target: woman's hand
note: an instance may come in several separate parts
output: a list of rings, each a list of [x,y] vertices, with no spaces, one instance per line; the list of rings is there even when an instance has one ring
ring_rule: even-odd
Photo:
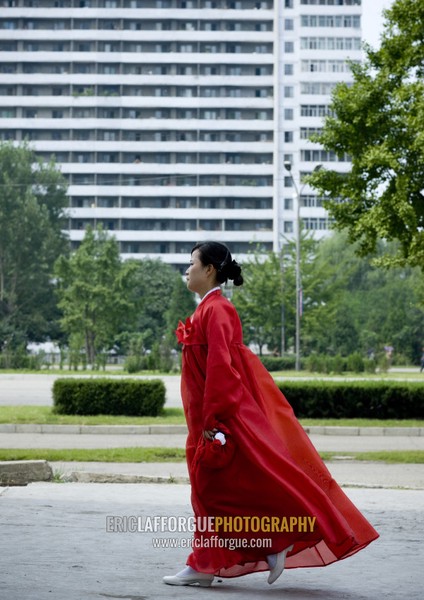
[[[213,441],[215,435],[218,431],[217,427],[212,430],[204,430],[203,432],[203,436],[205,440],[209,441]]]

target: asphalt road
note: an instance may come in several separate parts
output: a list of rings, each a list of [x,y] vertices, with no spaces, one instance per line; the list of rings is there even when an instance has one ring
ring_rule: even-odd
[[[139,600],[192,599],[257,600],[261,598],[292,600],[422,600],[422,569],[424,562],[424,521],[422,517],[424,505],[424,491],[375,489],[350,489],[344,490],[380,533],[380,538],[355,556],[325,568],[286,570],[273,587],[266,584],[267,573],[261,573],[228,580],[216,580],[211,588],[201,589],[190,587],[173,588],[162,583],[163,575],[176,573],[184,564],[188,550],[184,548],[154,548],[152,538],[159,537],[188,538],[188,533],[107,533],[106,516],[191,516],[189,486],[160,484],[66,484],[36,483],[23,488],[8,488],[0,496],[0,581],[1,597],[10,600],[95,600],[116,599]]]

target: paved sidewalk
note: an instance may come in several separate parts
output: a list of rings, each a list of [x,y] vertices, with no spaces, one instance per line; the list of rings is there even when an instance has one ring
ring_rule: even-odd
[[[130,447],[174,447],[185,448],[186,434],[152,434],[148,435],[136,434],[91,434],[29,433],[0,433],[0,448],[49,448],[53,449],[66,448],[107,448]],[[318,451],[350,452],[396,450],[424,450],[424,436],[399,435],[393,436],[363,435],[330,435],[310,434],[310,438]]]
[[[162,583],[162,576],[177,572],[184,564],[189,550],[182,546],[192,537],[186,532],[130,533],[106,532],[106,517],[117,516],[155,517],[191,517],[190,488],[185,485],[118,485],[36,483],[23,488],[0,489],[0,577],[1,597],[10,600],[147,600],[190,599],[257,600],[261,598],[292,600],[422,600],[422,567],[424,563],[424,522],[422,518],[424,491],[368,489],[347,489],[346,493],[377,529],[381,537],[355,556],[325,568],[307,569],[287,569],[272,587],[266,583],[267,573],[260,573],[233,579],[217,579],[210,589],[186,588],[173,588]],[[171,538],[177,542],[175,548],[154,547],[153,539]]]
[[[122,435],[131,434],[136,435],[167,434],[187,434],[187,428],[186,424],[176,425],[66,425],[43,424],[0,424],[0,433],[35,433],[82,434],[117,434]],[[344,426],[320,426],[305,426],[304,428],[307,433],[322,435],[347,436],[420,436],[424,437],[424,427],[366,427]]]

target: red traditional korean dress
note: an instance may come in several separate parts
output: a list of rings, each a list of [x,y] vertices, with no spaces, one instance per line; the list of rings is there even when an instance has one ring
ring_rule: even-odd
[[[196,544],[186,563],[198,571],[224,577],[234,577],[253,572],[270,570],[265,557],[294,545],[285,562],[287,568],[324,566],[352,555],[377,538],[378,533],[352,503],[334,480],[296,418],[291,407],[259,359],[243,344],[241,323],[234,306],[217,290],[206,296],[186,323],[180,323],[176,333],[183,346],[181,390],[188,431],[186,454],[192,490],[192,504],[195,517],[277,517],[279,523],[290,522],[290,518],[308,517],[315,522],[314,530],[302,531],[281,527],[279,531],[220,531],[219,537],[244,538],[253,542],[244,548],[218,547],[212,543],[213,532],[195,531]],[[204,442],[202,431],[218,428],[227,434],[228,444],[222,446],[221,456],[216,442]],[[261,538],[271,539],[272,548],[261,548]]]

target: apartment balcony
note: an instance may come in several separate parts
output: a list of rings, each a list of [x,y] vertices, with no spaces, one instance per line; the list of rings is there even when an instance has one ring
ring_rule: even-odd
[[[118,163],[78,163],[61,163],[61,169],[63,173],[91,174],[95,173],[102,174],[124,174],[137,176],[148,175],[157,175],[162,177],[169,176],[177,176],[186,175],[193,176],[209,174],[218,175],[244,175],[248,181],[249,177],[260,175],[273,175],[273,164],[230,164],[216,163],[212,164],[188,163],[165,163],[161,164],[155,163],[126,164]]]
[[[42,13],[43,19],[56,19],[60,20],[69,18],[76,19],[107,19],[116,20],[127,19],[135,21],[139,20],[164,21],[168,20],[199,21],[235,20],[240,21],[272,21],[274,17],[274,9],[253,10],[247,9],[176,9],[156,9],[148,7],[144,8],[91,8],[87,7],[79,8],[54,8],[42,7]],[[2,7],[2,14],[8,18],[18,18],[35,19],[40,18],[40,8],[22,7]],[[353,9],[359,7],[349,7],[349,13],[357,14]],[[307,10],[312,14],[315,7],[311,6]],[[327,7],[334,9],[328,13],[333,14],[335,7]]]
[[[125,230],[113,230],[109,233],[114,236],[117,241],[138,242],[189,242],[207,240],[214,236],[214,231],[204,230],[178,231],[163,231],[157,230],[151,231],[141,230],[137,231]],[[272,242],[273,238],[273,231],[261,231],[252,230],[250,231],[219,231],[219,239],[223,242],[248,242],[255,241]],[[85,236],[85,229],[69,229],[71,241],[82,241]]]
[[[104,185],[69,185],[68,192],[68,196],[78,196],[88,198],[98,196],[114,196],[153,197],[151,198],[166,196],[178,197],[199,196],[236,198],[240,197],[259,198],[273,197],[274,189],[272,186],[251,186],[247,185],[233,186],[215,185],[217,186],[178,186],[174,185],[154,186],[148,185],[144,186]]]
[[[84,141],[67,139],[62,141],[48,140],[36,140],[31,143],[39,152],[59,152],[63,151],[92,153],[97,152],[111,152],[115,153],[124,152],[134,154],[157,152],[164,153],[189,153],[193,154],[218,153],[225,154],[240,153],[257,155],[263,153],[272,154],[274,146],[273,141],[263,142],[230,142],[218,141],[214,142],[188,141],[163,141],[159,142],[151,141],[140,142],[128,141],[100,141],[92,140]],[[132,168],[132,172],[139,172],[149,167],[151,163],[145,163],[141,162]],[[126,164],[121,162],[118,168],[122,173],[122,166]]]
[[[67,209],[67,214],[70,218],[77,219],[162,219],[184,220],[193,219],[199,219],[224,220],[228,219],[232,220],[236,219],[242,221],[254,218],[258,220],[263,219],[269,220],[273,219],[274,214],[272,209],[224,209],[178,208],[111,208],[91,207],[89,208],[71,208]],[[320,211],[319,216],[322,216]]]

